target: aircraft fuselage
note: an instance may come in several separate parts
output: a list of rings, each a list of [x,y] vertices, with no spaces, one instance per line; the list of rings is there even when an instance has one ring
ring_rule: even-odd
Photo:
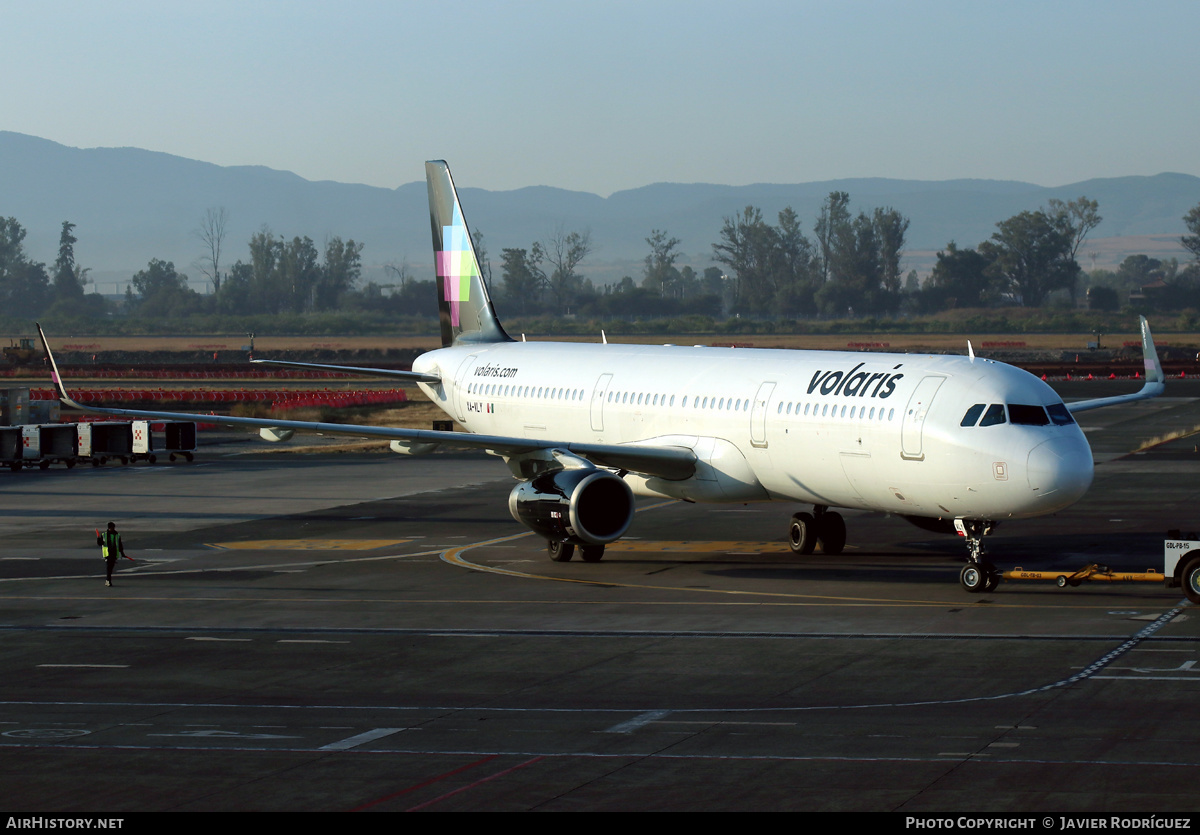
[[[987,359],[950,356],[611,344],[504,342],[448,347],[422,355],[413,371],[438,373],[443,382],[421,388],[469,432],[547,440],[566,438],[600,443],[687,447],[699,460],[695,476],[678,481],[628,474],[626,480],[637,494],[710,502],[784,501],[930,517],[998,520],[1038,516],[1068,507],[1084,494],[1092,481],[1092,456],[1084,435],[1049,385],[1020,369]]]

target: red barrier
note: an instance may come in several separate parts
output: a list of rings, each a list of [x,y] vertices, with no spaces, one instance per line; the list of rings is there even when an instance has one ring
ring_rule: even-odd
[[[93,390],[86,389],[72,391],[72,397],[80,403],[129,402],[184,403],[224,403],[247,402],[270,403],[273,410],[282,410],[313,406],[344,407],[402,403],[407,401],[406,392],[398,389],[384,390],[334,391],[258,390],[215,390],[107,389]],[[30,400],[58,400],[54,389],[30,389]]]

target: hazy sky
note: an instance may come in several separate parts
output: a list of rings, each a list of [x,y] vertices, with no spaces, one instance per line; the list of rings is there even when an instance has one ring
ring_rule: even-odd
[[[603,194],[660,181],[725,183],[798,182],[853,177],[1018,179],[1052,187],[1089,178],[1173,171],[1200,175],[1199,6],[1197,1],[981,2],[854,2],[658,0],[588,2],[297,2],[0,2],[0,127],[78,147],[135,146],[226,165],[259,164],[320,179],[393,187],[422,178],[425,158],[449,159],[459,185],[496,189],[549,185]]]

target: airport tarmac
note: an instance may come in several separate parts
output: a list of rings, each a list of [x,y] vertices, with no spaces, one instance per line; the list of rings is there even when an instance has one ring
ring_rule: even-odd
[[[791,505],[704,506],[644,500],[630,533],[597,564],[550,562],[542,541],[509,518],[506,497],[514,482],[499,459],[477,454],[269,455],[245,443],[203,448],[194,463],[0,473],[0,794],[4,811],[47,815],[155,811],[753,810],[1159,814],[1196,811],[1200,756],[1200,619],[1179,590],[1152,583],[1056,585],[1004,581],[994,593],[969,595],[957,583],[965,544],[878,514],[847,513],[848,546],[841,557],[793,556],[783,543]],[[1200,400],[1164,398],[1080,415],[1098,461],[1093,489],[1080,504],[1053,517],[1000,525],[987,547],[1000,568],[1074,569],[1095,561],[1119,569],[1160,568],[1165,530],[1199,528],[1200,452],[1191,436],[1130,455],[1149,439],[1200,427]],[[106,589],[93,529],[116,519],[131,557]]]

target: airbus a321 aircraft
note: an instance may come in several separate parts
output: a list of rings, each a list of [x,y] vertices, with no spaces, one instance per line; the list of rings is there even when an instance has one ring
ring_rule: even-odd
[[[443,347],[417,357],[411,372],[283,362],[413,381],[467,433],[80,406],[68,394],[47,345],[46,351],[63,404],[92,413],[150,419],[183,419],[255,427],[269,440],[287,440],[296,430],[389,439],[394,452],[421,455],[442,446],[484,448],[503,458],[518,481],[508,499],[513,517],[546,539],[551,559],[567,562],[578,549],[584,561],[599,561],[607,544],[624,536],[634,517],[634,494],[708,503],[784,502],[812,507],[793,514],[787,535],[793,552],[839,554],[846,543],[846,523],[834,507],[894,513],[928,529],[956,530],[968,540],[968,561],[960,580],[969,592],[992,590],[1001,578],[984,554],[983,540],[997,522],[1055,513],[1083,497],[1093,478],[1093,457],[1072,413],[1159,395],[1164,378],[1145,319],[1141,323],[1147,380],[1140,392],[1066,404],[1043,381],[1016,367],[974,356],[953,356],[513,341],[504,330],[489,299],[448,166],[443,160],[426,163]]]

